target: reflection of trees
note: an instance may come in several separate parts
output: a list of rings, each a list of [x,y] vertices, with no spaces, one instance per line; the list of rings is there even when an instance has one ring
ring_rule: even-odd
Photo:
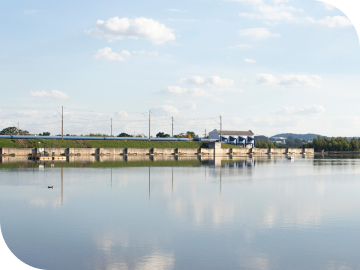
[[[345,156],[337,156],[333,158],[331,157],[315,159],[313,161],[313,166],[317,167],[322,166],[344,166],[357,165],[360,163],[360,159],[354,159],[353,157],[344,155]]]

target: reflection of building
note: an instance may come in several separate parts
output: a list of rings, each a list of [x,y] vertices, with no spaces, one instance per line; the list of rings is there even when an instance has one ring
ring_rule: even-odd
[[[253,159],[244,159],[246,160],[232,162],[226,163],[221,166],[224,168],[238,168],[251,167],[255,167],[256,163],[257,162]]]
[[[234,131],[222,130],[221,132],[221,142],[226,143],[238,145],[239,144],[245,146],[249,145],[253,147],[255,146],[255,141],[254,134],[251,130],[249,131]],[[209,139],[211,139],[220,140],[220,131],[216,129],[210,132],[209,133]]]

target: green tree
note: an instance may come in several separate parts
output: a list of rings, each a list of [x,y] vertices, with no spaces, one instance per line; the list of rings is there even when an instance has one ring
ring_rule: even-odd
[[[121,133],[116,137],[133,137],[133,136],[123,132]]]
[[[333,137],[329,139],[327,138],[323,138],[319,136],[320,137],[314,138],[314,139],[312,144],[316,152],[317,151],[323,151],[321,150],[328,151],[359,151],[360,145],[360,143],[358,139],[352,138],[350,141],[348,138],[336,137],[338,138]]]
[[[187,137],[186,134],[182,133],[181,133],[177,135],[174,135],[174,138],[183,138]]]
[[[164,134],[164,132],[160,132],[156,134],[156,137],[159,138],[167,138],[171,136],[168,134]]]
[[[255,147],[258,148],[268,148],[267,142],[262,140],[257,140],[255,144]]]
[[[352,138],[350,142],[351,146],[351,150],[354,151],[359,151],[360,147],[359,146],[359,140],[357,140],[354,138]]]
[[[187,131],[186,135],[191,138],[196,138],[196,134],[195,133],[191,131]]]
[[[0,135],[29,135],[29,132],[28,131],[19,129],[15,127],[6,127],[8,128],[4,128],[0,133]]]

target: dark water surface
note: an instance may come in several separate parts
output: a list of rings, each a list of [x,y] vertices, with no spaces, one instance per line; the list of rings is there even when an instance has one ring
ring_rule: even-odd
[[[294,162],[284,159],[245,159],[201,161],[195,158],[182,161],[148,162],[135,164],[130,162],[87,163],[59,163],[42,165],[31,163],[0,164],[0,220],[4,239],[14,254],[26,264],[43,269],[239,269],[360,269],[360,159],[352,158],[312,159],[296,158]],[[55,188],[48,189],[49,184]]]

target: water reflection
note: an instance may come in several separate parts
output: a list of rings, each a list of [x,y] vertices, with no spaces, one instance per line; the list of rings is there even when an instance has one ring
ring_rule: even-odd
[[[283,158],[243,158],[161,157],[157,158],[132,156],[104,159],[75,157],[72,161],[48,163],[20,162],[4,162],[0,168],[0,214],[4,237],[12,251],[21,259],[32,266],[44,269],[342,269],[358,269],[360,264],[357,253],[360,234],[358,228],[360,224],[360,168],[360,159],[317,159],[299,158],[292,162]],[[55,189],[47,189],[47,185],[53,185]],[[38,170],[40,164],[44,170]]]
[[[67,156],[67,160],[49,161],[35,161],[22,157],[0,157],[1,162],[0,164],[0,168],[26,168],[33,167],[37,164],[46,167],[109,167],[138,166],[199,166],[203,165],[218,166],[223,166],[227,163],[229,167],[250,167],[255,166],[257,160],[260,162],[277,162],[278,159],[283,160],[286,158],[262,157],[234,157],[230,156],[226,157],[196,156],[193,157],[189,156],[167,156],[133,155],[125,156],[121,155],[115,156],[101,156],[97,155],[93,156]]]

